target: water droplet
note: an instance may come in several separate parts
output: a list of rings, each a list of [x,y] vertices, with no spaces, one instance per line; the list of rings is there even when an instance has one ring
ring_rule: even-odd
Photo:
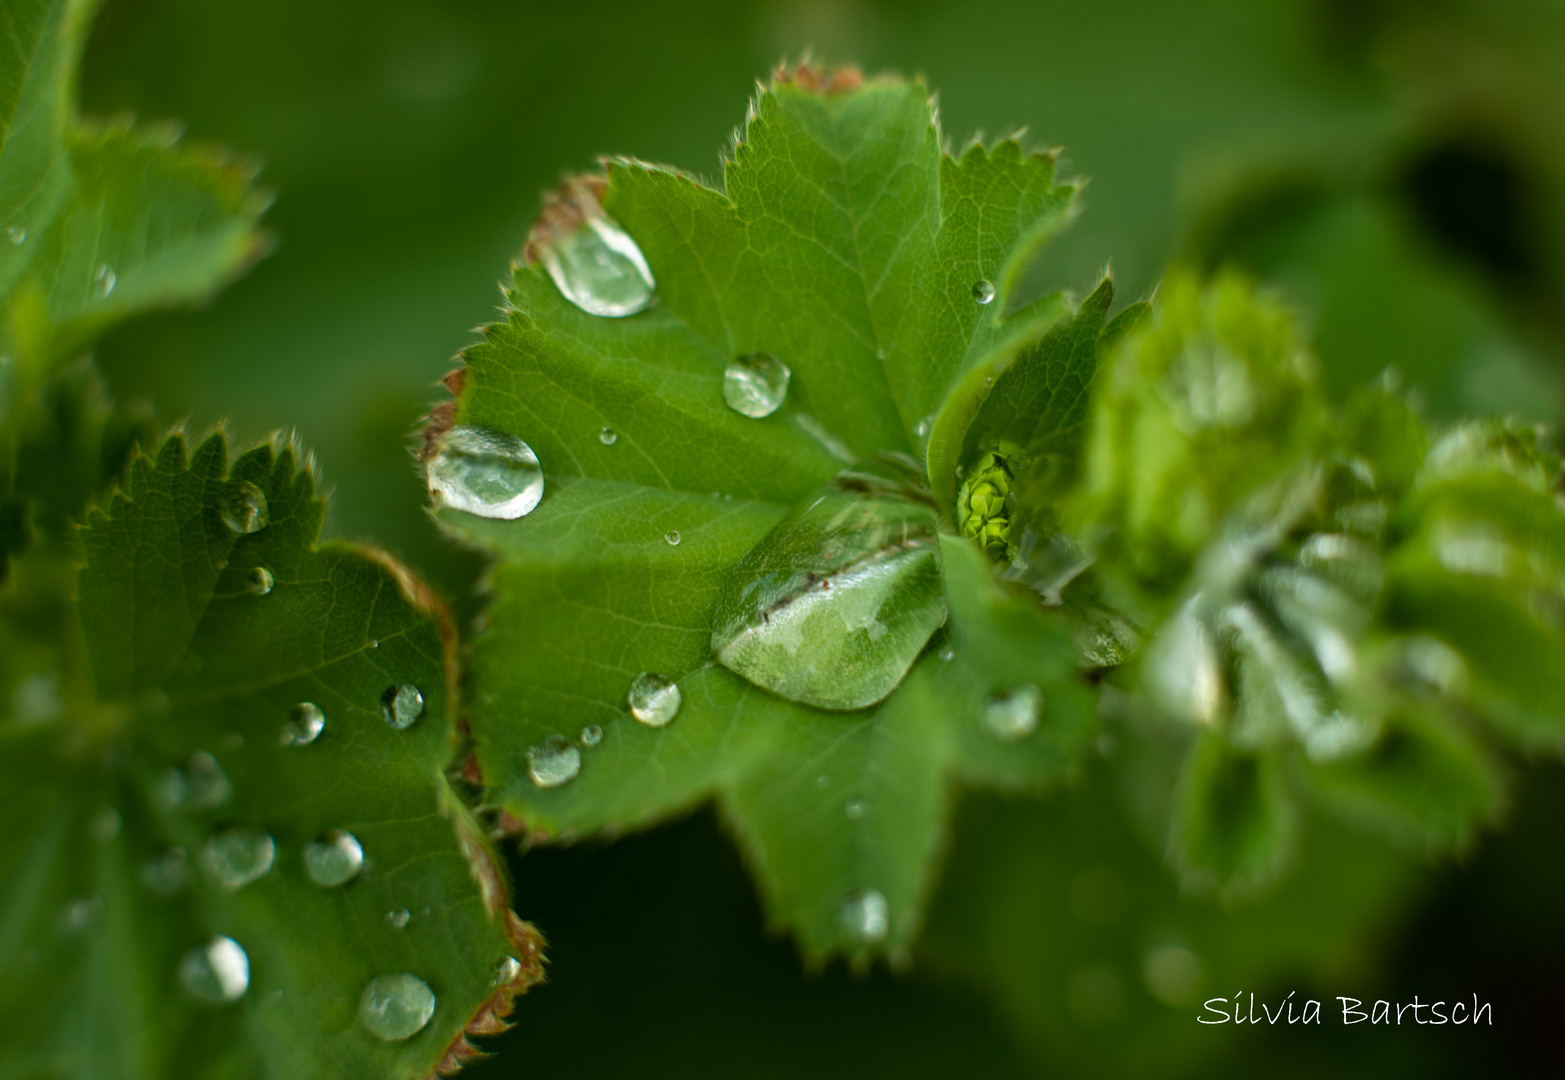
[[[256,485],[247,481],[240,481],[231,485],[224,496],[220,511],[222,519],[229,529],[240,535],[252,534],[266,527],[269,520],[269,508],[266,496]]]
[[[385,916],[386,922],[394,928],[401,929],[406,927],[412,918],[411,913],[405,908],[401,908],[388,911]]]
[[[95,269],[93,277],[93,285],[101,297],[107,298],[114,290],[117,283],[117,275],[111,266],[105,263],[99,263]]]
[[[973,285],[972,290],[973,299],[981,305],[986,305],[993,301],[996,294],[993,284],[986,280],[980,280]]]
[[[6,228],[6,235],[9,241],[14,245],[20,246],[25,243],[28,237],[28,231],[24,226],[13,225]]]
[[[612,427],[604,426],[599,433],[599,439],[602,444],[607,446],[612,445],[617,441],[618,434]]]
[[[424,981],[409,973],[376,976],[366,987],[362,996],[359,1011],[360,1022],[374,1035],[385,1041],[395,1041],[408,1038],[424,1028],[432,1017],[436,1002],[434,993]]]
[[[986,733],[1003,742],[1015,742],[1025,738],[1036,730],[1045,706],[1044,695],[1036,685],[1027,685],[994,697],[985,704],[981,716],[981,725]]]
[[[664,537],[665,541],[671,546],[677,546],[681,541],[681,534],[676,530],[669,530]]]
[[[104,807],[93,815],[88,824],[89,831],[94,838],[101,842],[108,842],[118,835],[123,821],[118,811],[111,807]]]
[[[724,398],[729,407],[747,417],[761,418],[771,415],[780,407],[786,395],[791,377],[791,370],[774,356],[762,353],[754,353],[738,357],[726,366],[723,381]]]
[[[422,694],[418,688],[410,684],[403,684],[389,688],[382,696],[382,715],[387,724],[398,730],[406,729],[421,717],[425,708],[425,702]]]
[[[952,646],[946,645],[940,649],[938,655],[940,660],[944,662],[949,662],[953,660],[955,656],[955,651]]]
[[[208,875],[222,887],[231,891],[240,889],[264,876],[271,870],[275,855],[275,844],[271,836],[261,831],[245,827],[232,827],[216,833],[207,840],[202,850],[202,864]]]
[[[529,775],[537,787],[547,789],[563,785],[576,777],[581,769],[581,755],[579,749],[561,735],[552,734],[530,748],[527,753]]]
[[[601,212],[592,193],[577,188],[553,205],[566,210],[552,215],[547,206],[544,217],[530,238],[530,244],[562,295],[588,314],[612,318],[627,317],[645,309],[653,302],[655,282],[641,250],[623,229]]]
[[[926,416],[917,423],[915,430],[917,437],[922,440],[927,439],[932,429],[933,420],[933,416]]]
[[[664,727],[676,717],[682,702],[682,693],[675,682],[659,674],[644,671],[633,681],[627,698],[631,714],[641,723],[654,728]]]
[[[98,897],[89,897],[76,900],[66,905],[60,916],[61,925],[67,933],[80,933],[86,931],[101,915],[104,905],[103,900]]]
[[[544,478],[538,458],[527,444],[513,435],[489,428],[458,426],[442,435],[426,467],[430,497],[454,508],[481,517],[510,520],[525,516],[539,504],[544,490]]]
[[[188,951],[179,965],[178,978],[185,990],[197,999],[214,1004],[230,1003],[242,997],[248,989],[250,978],[249,960],[245,950],[231,938],[218,935],[205,945]]]
[[[141,865],[139,875],[142,882],[153,893],[160,896],[170,896],[181,890],[189,879],[189,862],[187,852],[182,848],[174,847],[168,849],[162,854],[148,860]]]
[[[274,576],[270,570],[262,565],[252,569],[248,578],[251,591],[257,595],[263,596],[268,594],[273,589],[275,582]]]
[[[290,719],[282,728],[280,741],[283,746],[300,746],[312,743],[324,730],[326,719],[323,710],[313,702],[301,702],[290,709]]]
[[[722,589],[713,614],[712,649],[719,662],[753,684],[789,700],[825,709],[860,709],[881,701],[895,689],[947,615],[939,564],[934,511],[878,478],[856,471],[813,494],[738,561]]]
[[[304,857],[307,873],[315,884],[325,887],[334,887],[345,883],[358,874],[364,863],[362,846],[353,834],[334,828],[305,846]]]
[[[516,980],[521,973],[521,963],[515,958],[507,955],[496,963],[494,974],[491,981],[491,986],[496,987],[508,985]]]
[[[157,783],[157,794],[160,802],[167,808],[201,811],[216,809],[226,802],[233,789],[226,775],[214,757],[205,751],[193,754],[184,770],[168,769]]]
[[[889,907],[886,897],[876,889],[865,889],[851,896],[844,904],[840,914],[841,925],[850,938],[862,944],[872,945],[884,939],[889,929]]]
[[[867,805],[865,801],[861,800],[852,800],[846,804],[845,813],[848,819],[853,820],[861,820],[867,812]]]
[[[594,747],[602,741],[604,733],[600,725],[586,725],[579,734],[580,741],[584,747]]]
[[[815,785],[817,788],[823,790],[829,787],[830,783],[830,777],[824,773],[816,777]]]

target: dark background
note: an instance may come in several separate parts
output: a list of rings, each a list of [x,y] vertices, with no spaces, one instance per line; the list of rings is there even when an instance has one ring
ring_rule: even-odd
[[[498,281],[547,187],[608,151],[669,162],[709,177],[755,83],[786,55],[920,73],[939,94],[942,128],[951,142],[1026,125],[1036,144],[1063,145],[1067,173],[1090,177],[1086,214],[1035,270],[1048,284],[1083,288],[1111,264],[1125,300],[1147,296],[1170,260],[1242,265],[1282,290],[1312,329],[1328,384],[1338,392],[1393,367],[1437,416],[1492,410],[1555,421],[1565,405],[1565,5],[1553,0],[1112,0],[1096,2],[501,2],[108,0],[94,30],[83,73],[83,111],[184,119],[190,138],[218,140],[264,161],[277,251],[205,311],[158,314],[115,332],[98,351],[114,389],[202,429],[225,419],[243,440],[296,426],[335,488],[330,531],[390,547],[472,614],[480,564],[434,531],[406,445],[452,356],[493,313]],[[1155,1003],[1129,968],[1115,999],[1083,997],[1074,947],[1111,950],[1130,930],[1069,915],[1066,835],[1173,888],[1148,839],[1114,823],[1123,768],[1110,759],[1076,789],[1037,805],[965,800],[929,932],[908,973],[805,972],[788,941],[768,936],[743,867],[709,814],[610,845],[533,852],[513,860],[516,908],[552,938],[552,983],[519,1004],[518,1025],[476,1075],[836,1076],[1153,1074],[1420,1076],[1546,1075],[1565,1058],[1561,767],[1539,762],[1521,771],[1509,820],[1462,859],[1401,860],[1395,885],[1367,886],[1374,859],[1319,872],[1299,918],[1256,919],[1252,939],[1208,911],[1231,954],[1275,955],[1259,983],[1207,988],[1324,997],[1327,1023],[1318,1029],[1198,1028],[1195,1011]],[[1493,1030],[1340,1027],[1334,997],[1476,994],[1495,1003]],[[1366,894],[1380,906],[1308,935],[1300,928],[1335,899]],[[1008,903],[1019,940],[979,943]],[[1361,842],[1315,830],[1326,856]]]

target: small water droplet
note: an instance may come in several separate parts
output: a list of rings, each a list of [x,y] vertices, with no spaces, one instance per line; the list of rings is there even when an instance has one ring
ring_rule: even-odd
[[[635,719],[649,727],[660,728],[672,721],[679,711],[682,701],[682,693],[675,682],[659,674],[643,671],[632,683],[627,699],[630,710]]]
[[[376,976],[366,987],[362,996],[359,1011],[360,1022],[374,1035],[385,1041],[396,1041],[408,1038],[424,1028],[432,1017],[436,1002],[434,993],[423,980],[409,973]]]
[[[851,939],[870,946],[884,939],[889,929],[889,907],[886,897],[876,889],[865,889],[851,896],[844,904],[840,914],[840,923]]]
[[[985,704],[981,716],[981,725],[987,734],[1003,742],[1017,742],[1035,732],[1044,709],[1045,700],[1041,690],[1036,685],[1027,685],[994,697]]]
[[[345,883],[358,874],[364,863],[362,846],[353,834],[334,828],[305,846],[304,857],[307,873],[315,884],[325,887],[334,887]]]
[[[677,546],[681,541],[681,534],[676,530],[670,530],[664,534],[665,541],[671,546]]]
[[[861,800],[852,800],[846,804],[845,811],[846,816],[851,820],[861,820],[867,812],[867,805],[865,801]]]
[[[599,433],[599,439],[602,444],[607,446],[612,445],[617,441],[618,434],[612,427],[604,426]]]
[[[237,890],[263,877],[271,870],[275,855],[275,844],[271,836],[261,831],[245,827],[232,827],[213,834],[205,843],[202,850],[202,864],[207,873],[217,884],[230,891]]]
[[[252,569],[249,575],[249,585],[252,592],[260,596],[266,595],[273,589],[275,582],[274,576],[269,569],[263,566],[259,566]]]
[[[101,842],[107,842],[115,838],[121,829],[122,821],[121,817],[117,810],[111,807],[104,807],[93,815],[88,824],[89,831],[94,838]]]
[[[604,732],[600,726],[595,724],[585,726],[580,733],[580,741],[584,747],[594,747],[602,741]]]
[[[100,897],[89,897],[76,900],[66,905],[60,916],[62,927],[69,933],[81,933],[88,929],[98,918],[102,912],[104,904]]]
[[[948,645],[940,649],[938,655],[940,660],[944,662],[948,662],[954,659],[955,655],[955,651],[952,646]]]
[[[742,355],[728,364],[724,371],[723,390],[725,402],[736,411],[750,418],[763,418],[772,414],[780,407],[786,395],[791,377],[791,370],[774,356],[762,353]]]
[[[106,263],[99,263],[95,269],[93,277],[93,285],[101,297],[107,298],[114,290],[117,283],[117,275],[113,268]]]
[[[530,748],[527,753],[529,775],[537,787],[547,789],[561,786],[578,776],[581,766],[580,750],[561,735],[552,734]]]
[[[9,241],[14,245],[20,246],[25,243],[28,237],[28,231],[24,226],[13,225],[6,228],[6,235]]]
[[[247,480],[233,483],[224,496],[220,511],[222,519],[229,529],[240,535],[252,534],[266,527],[269,520],[269,508],[267,498],[260,488]]]
[[[425,702],[422,694],[418,688],[410,684],[403,684],[389,688],[382,696],[382,715],[387,724],[398,730],[406,729],[421,717],[425,708]]]
[[[507,956],[496,962],[494,975],[491,981],[493,987],[505,986],[515,981],[520,974],[522,969],[519,961],[515,957]]]
[[[248,989],[250,978],[249,960],[246,951],[230,937],[218,936],[205,945],[187,951],[179,966],[178,977],[185,990],[197,999],[214,1004],[232,1003],[242,997]]]
[[[171,896],[184,888],[189,876],[189,862],[187,853],[183,848],[172,847],[162,854],[148,860],[141,865],[139,875],[142,882],[153,893],[160,896]]]
[[[411,920],[411,913],[405,908],[401,908],[388,911],[385,916],[386,922],[393,927],[399,929],[405,928]]]
[[[916,427],[915,432],[919,439],[927,439],[932,428],[933,420],[933,416],[927,416],[920,420]]]
[[[992,283],[987,280],[980,280],[972,286],[972,298],[981,305],[986,305],[993,301],[996,291]]]
[[[536,454],[524,441],[506,432],[480,427],[456,426],[441,437],[426,467],[430,497],[456,509],[482,517],[509,520],[525,516],[539,504],[544,490],[544,476]]]
[[[815,779],[815,786],[822,791],[829,787],[830,783],[829,775],[821,774]]]
[[[214,757],[205,751],[193,754],[184,770],[168,769],[157,782],[157,794],[160,802],[167,808],[202,811],[216,809],[226,802],[232,791],[228,778]]]
[[[323,710],[315,703],[306,701],[295,705],[290,711],[290,720],[282,726],[280,743],[285,746],[300,746],[312,743],[324,730],[326,719]]]

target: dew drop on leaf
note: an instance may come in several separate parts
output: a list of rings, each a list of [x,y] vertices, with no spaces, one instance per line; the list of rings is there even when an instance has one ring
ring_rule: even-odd
[[[117,283],[117,275],[113,268],[105,263],[99,263],[95,269],[93,276],[93,285],[100,297],[107,298],[114,290]]]
[[[214,1004],[226,1004],[237,1000],[247,992],[250,980],[249,960],[245,950],[231,938],[218,935],[205,945],[189,950],[182,959],[178,971],[179,981],[188,993],[199,1000]]]
[[[665,541],[671,546],[677,546],[681,541],[681,534],[676,530],[669,530],[664,537]]]
[[[166,808],[199,811],[216,809],[226,802],[233,789],[226,775],[214,757],[207,752],[196,752],[190,759],[185,769],[168,769],[159,780],[157,793],[160,801]]]
[[[257,595],[262,596],[269,594],[273,589],[275,582],[274,576],[270,570],[262,565],[252,569],[249,575],[249,584],[251,591]]]
[[[579,749],[562,736],[554,733],[528,749],[527,755],[529,776],[537,787],[547,789],[563,785],[576,777],[581,769],[581,755]]]
[[[424,1028],[432,1017],[436,1001],[434,993],[423,980],[408,972],[375,977],[366,987],[360,1001],[359,1018],[365,1028],[382,1040],[395,1041],[408,1038]]]
[[[345,883],[358,874],[364,863],[363,848],[355,836],[343,830],[333,829],[308,844],[304,851],[304,859],[308,875],[314,883],[323,887],[334,887]]]
[[[13,225],[8,227],[6,230],[7,239],[14,245],[20,246],[25,243],[28,237],[28,231],[25,227]]]
[[[80,933],[88,929],[98,918],[104,908],[103,899],[96,897],[89,897],[76,900],[67,904],[61,913],[60,920],[63,929],[69,933]]]
[[[603,731],[600,725],[586,725],[579,734],[580,741],[582,745],[589,748],[598,745],[603,739]]]
[[[786,395],[791,377],[791,370],[774,356],[762,353],[754,353],[738,357],[726,366],[723,381],[724,398],[729,407],[747,417],[761,418],[771,415],[780,407]]]
[[[326,720],[323,710],[313,702],[301,702],[291,708],[289,721],[282,728],[280,740],[283,746],[301,746],[311,744],[324,730]]]
[[[980,280],[972,286],[972,297],[979,305],[986,305],[993,301],[996,291],[992,283],[987,280]]]
[[[843,929],[852,940],[865,945],[873,945],[884,939],[889,929],[889,906],[885,896],[876,889],[865,889],[856,893],[845,902],[840,913],[840,921]]]
[[[385,921],[394,928],[399,929],[405,928],[411,920],[411,912],[404,907],[386,912]]]
[[[915,430],[917,437],[922,440],[927,439],[932,429],[933,419],[931,416],[926,416],[917,423]]]
[[[260,488],[248,481],[239,481],[231,485],[222,500],[220,511],[223,522],[233,532],[240,535],[252,534],[266,527],[269,520],[269,508],[267,498]]]
[[[655,283],[645,257],[633,239],[615,223],[599,212],[586,215],[569,231],[557,231],[534,242],[541,262],[563,296],[588,314],[614,318],[629,316],[646,309],[653,300]]]
[[[948,662],[954,659],[955,655],[955,651],[952,646],[948,645],[940,649],[938,655],[939,659],[944,662]]]
[[[220,831],[209,837],[202,849],[202,865],[207,874],[220,886],[231,891],[237,890],[265,876],[272,868],[275,855],[275,844],[271,836],[261,831],[246,827],[232,827]]]
[[[867,812],[867,804],[862,800],[852,800],[845,805],[845,815],[851,820],[861,820]]]
[[[682,694],[677,684],[664,676],[649,672],[642,672],[632,683],[627,699],[631,713],[638,722],[654,728],[664,727],[676,717],[682,702]]]
[[[173,847],[143,863],[139,870],[139,876],[144,886],[156,895],[166,897],[179,892],[187,883],[189,876],[189,860],[186,851],[179,847]]]
[[[1045,704],[1044,695],[1036,685],[1026,685],[995,696],[984,704],[980,718],[981,727],[988,735],[1002,742],[1015,742],[1025,738],[1037,729]]]
[[[389,688],[382,696],[382,715],[387,724],[398,730],[406,729],[421,717],[425,708],[425,702],[422,694],[418,688],[410,684],[402,684]]]
[[[445,433],[439,440],[426,468],[430,497],[456,509],[485,518],[512,520],[528,515],[540,502],[544,489],[544,477],[537,456],[525,442],[511,434],[488,428],[458,426]]]
[[[618,434],[612,427],[604,426],[599,431],[599,439],[602,444],[607,446],[612,445],[617,441]]]
[[[521,964],[515,957],[507,956],[496,962],[494,975],[491,980],[491,986],[496,987],[507,985],[515,981],[521,972]]]

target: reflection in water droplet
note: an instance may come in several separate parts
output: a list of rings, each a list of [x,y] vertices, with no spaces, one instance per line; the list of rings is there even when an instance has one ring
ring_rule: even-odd
[[[846,816],[851,820],[861,820],[867,812],[867,803],[862,800],[852,800],[846,804],[845,811]]]
[[[940,649],[938,655],[940,660],[944,662],[948,662],[954,659],[955,655],[955,651],[952,646],[948,645]]]
[[[761,352],[738,357],[727,365],[724,373],[723,392],[726,403],[737,412],[752,418],[762,418],[770,415],[780,407],[786,395],[791,377],[791,370],[775,357]]]
[[[677,546],[681,541],[681,534],[676,530],[669,530],[664,537],[665,541],[671,546]]]
[[[405,928],[408,924],[412,916],[410,912],[405,908],[401,908],[388,911],[385,916],[386,922],[393,927],[398,929]]]
[[[460,426],[452,428],[440,438],[426,468],[430,498],[462,511],[486,518],[513,520],[529,514],[539,503],[544,490],[544,476],[534,451],[515,435],[488,428]]]
[[[99,263],[95,269],[93,277],[93,285],[101,297],[107,298],[114,290],[117,283],[117,275],[111,266],[105,263]]]
[[[267,874],[272,867],[275,855],[275,844],[271,836],[261,831],[245,827],[234,827],[220,831],[209,838],[202,848],[202,865],[206,872],[217,884],[230,891],[237,890]]]
[[[599,433],[599,440],[604,445],[613,445],[617,440],[618,434],[612,427],[604,426]]]
[[[185,886],[189,876],[189,862],[187,852],[182,848],[174,847],[143,863],[139,871],[140,880],[153,893],[160,896],[169,896],[175,894]]]
[[[252,569],[249,575],[249,583],[251,591],[257,595],[265,596],[273,589],[275,582],[274,576],[268,568],[259,566]]]
[[[366,987],[362,996],[359,1011],[360,1022],[374,1035],[386,1041],[403,1040],[423,1029],[433,1015],[436,1002],[434,993],[424,981],[408,972],[376,977]]]
[[[283,746],[302,746],[313,742],[323,731],[326,721],[323,710],[313,702],[301,702],[290,709],[290,719],[282,728],[280,741]]]
[[[996,294],[994,286],[988,280],[980,280],[973,285],[972,292],[973,299],[981,305],[986,305],[993,301]]]
[[[914,432],[920,440],[927,439],[932,428],[933,418],[928,415],[918,422]]]
[[[25,243],[28,237],[28,230],[22,226],[13,225],[6,229],[6,234],[9,241],[14,245],[21,245]]]
[[[220,512],[223,521],[228,528],[239,535],[248,535],[265,528],[269,520],[269,508],[266,496],[256,485],[247,481],[233,483],[223,496]]]
[[[345,883],[358,874],[364,863],[362,846],[352,834],[339,829],[332,829],[305,847],[304,858],[308,875],[315,884],[325,887],[333,887]]]
[[[168,769],[157,782],[157,794],[160,802],[167,808],[201,811],[215,809],[227,801],[232,791],[228,778],[214,757],[205,752],[193,754],[184,770]]]
[[[185,954],[179,966],[178,977],[185,990],[197,999],[214,1004],[230,1003],[242,997],[248,989],[250,978],[249,961],[245,950],[230,937],[217,936],[204,946],[192,949]]]
[[[578,748],[560,735],[552,734],[530,748],[527,753],[529,775],[537,787],[545,789],[561,786],[578,776],[581,766],[581,755]]]
[[[672,721],[679,711],[682,701],[682,693],[675,682],[659,674],[643,671],[632,683],[627,699],[630,710],[635,719],[649,727],[660,728]]]
[[[402,684],[389,688],[382,696],[382,715],[387,724],[398,730],[406,729],[421,717],[426,706],[423,696],[417,687],[410,684]]]
[[[862,944],[871,945],[883,940],[889,929],[889,906],[885,896],[877,890],[865,889],[855,894],[845,902],[840,913],[841,925],[850,938]]]
[[[105,807],[94,814],[88,824],[89,831],[94,838],[101,842],[108,842],[118,835],[122,824],[121,816],[113,807]]]
[[[586,725],[579,734],[580,741],[584,747],[594,747],[602,741],[604,733],[600,725]]]
[[[629,316],[645,309],[653,301],[655,282],[642,252],[631,237],[600,212],[592,212],[572,223],[572,227],[535,240],[533,244],[547,272],[564,297],[589,314],[615,318]]]
[[[1034,685],[1027,685],[994,697],[985,704],[981,716],[981,725],[986,733],[1003,742],[1014,742],[1025,738],[1036,730],[1044,709],[1045,699],[1040,689]]]
[[[515,958],[507,955],[497,962],[491,985],[497,987],[508,985],[517,979],[521,972],[521,963]]]

